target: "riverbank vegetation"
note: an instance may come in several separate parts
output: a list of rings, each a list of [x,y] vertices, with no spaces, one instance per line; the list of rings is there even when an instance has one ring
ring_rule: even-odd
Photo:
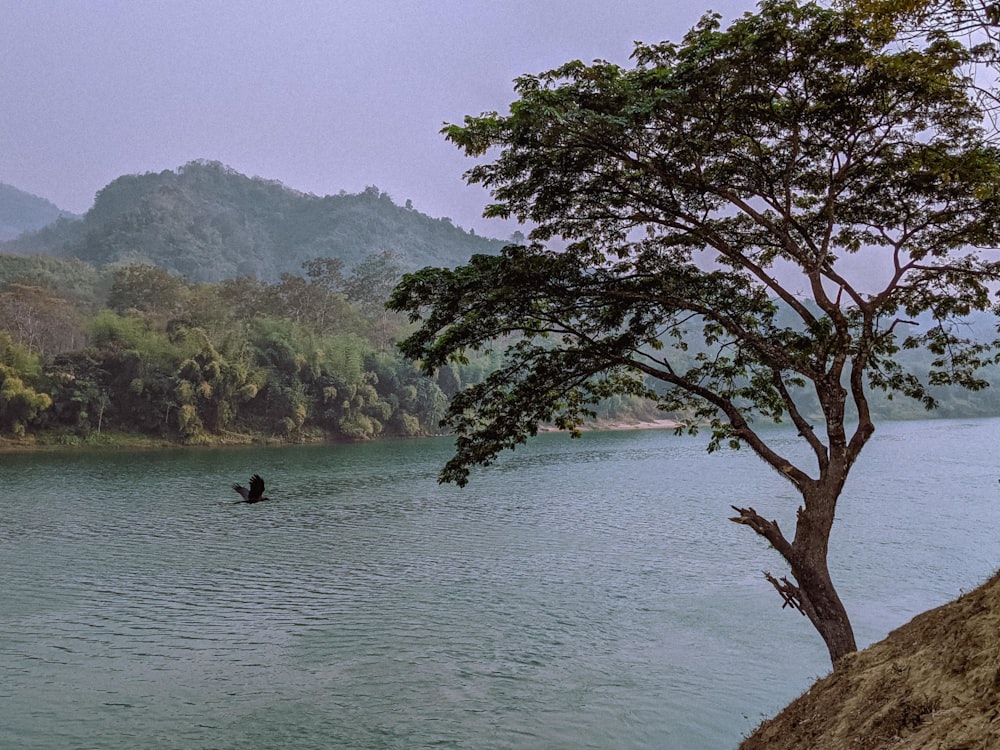
[[[385,435],[409,436],[436,432],[450,393],[488,367],[488,358],[442,371],[436,379],[423,378],[414,365],[397,356],[392,345],[404,321],[385,311],[382,303],[401,273],[394,253],[384,252],[361,263],[347,275],[338,261],[322,258],[308,264],[301,276],[287,274],[274,284],[247,277],[197,285],[150,265],[124,266],[99,271],[82,263],[48,258],[3,258],[0,273],[7,276],[0,288],[0,434],[69,445],[105,441],[109,433],[132,434],[191,444],[256,440],[367,439]]]
[[[131,265],[98,269],[82,261],[41,256],[0,256],[0,448],[55,446],[139,447],[178,444],[238,444],[263,441],[364,440],[382,437],[438,434],[451,398],[468,386],[482,382],[501,365],[499,351],[469,356],[465,363],[447,363],[429,378],[396,352],[395,341],[412,329],[400,315],[386,311],[383,304],[401,274],[397,256],[390,252],[372,256],[346,275],[339,260],[324,258],[307,263],[301,275],[287,274],[273,284],[247,277],[197,285],[153,266]],[[995,387],[973,395],[959,389],[937,389],[941,416],[1000,415],[1000,369],[985,373]],[[595,409],[602,422],[652,422],[665,416],[652,399],[613,394]],[[882,400],[875,409],[894,418],[922,417],[927,411],[910,400]],[[698,351],[685,353],[694,361]]]

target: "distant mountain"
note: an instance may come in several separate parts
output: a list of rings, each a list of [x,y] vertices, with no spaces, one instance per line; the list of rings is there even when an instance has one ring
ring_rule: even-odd
[[[497,253],[506,243],[477,236],[453,225],[449,219],[436,219],[396,203],[373,186],[360,193],[321,197],[295,191],[275,181],[247,177],[217,162],[195,161],[175,170],[120,177],[98,192],[92,209],[79,221],[62,221],[0,245],[0,251],[19,254],[40,253],[81,259],[98,267],[113,263],[146,263],[158,266],[197,282],[214,282],[247,274],[272,282],[285,272],[300,274],[303,262],[318,257],[341,258],[347,270],[368,256],[386,249],[398,252],[408,270],[430,265],[455,267],[477,253]]]
[[[54,222],[61,217],[73,217],[67,212],[63,211],[49,201],[0,182],[0,241],[13,239],[25,232],[37,230]]]

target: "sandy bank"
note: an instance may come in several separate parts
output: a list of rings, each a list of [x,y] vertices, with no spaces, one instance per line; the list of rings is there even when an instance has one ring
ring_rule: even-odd
[[[673,419],[660,419],[645,421],[621,421],[611,420],[594,422],[585,424],[580,428],[584,431],[613,431],[636,430],[675,429],[683,424]],[[539,426],[539,432],[557,432],[559,428],[549,425]]]

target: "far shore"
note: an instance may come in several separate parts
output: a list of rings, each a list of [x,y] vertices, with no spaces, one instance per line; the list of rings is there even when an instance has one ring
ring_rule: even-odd
[[[191,444],[143,435],[115,433],[106,433],[95,439],[79,439],[63,442],[48,440],[43,436],[31,436],[24,438],[0,437],[0,454],[28,452],[65,452],[77,450],[147,450],[189,448],[217,448],[245,446],[288,445],[298,445],[345,442],[343,438],[324,437],[312,435],[299,439],[282,439],[271,436],[245,435],[220,437],[196,444]],[[672,419],[651,420],[604,420],[583,424],[580,429],[585,432],[675,429],[683,424]],[[560,432],[558,428],[551,425],[543,425],[538,428],[540,433]],[[394,439],[407,439],[394,437],[374,438],[374,440]]]

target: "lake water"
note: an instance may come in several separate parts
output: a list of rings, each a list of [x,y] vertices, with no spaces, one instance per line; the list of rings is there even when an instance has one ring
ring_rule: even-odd
[[[451,449],[450,441],[434,439],[356,445],[0,456],[0,748],[36,749],[366,749],[467,748],[712,750],[735,747],[743,735],[828,671],[825,648],[803,617],[784,609],[760,571],[785,572],[778,558],[750,530],[727,521],[731,504],[749,504],[791,530],[796,501],[788,486],[747,451],[705,454],[703,441],[660,431],[588,433],[581,441],[548,434],[487,470],[476,471],[467,489],[437,485],[435,475]],[[894,627],[980,583],[1000,564],[1000,420],[882,424],[844,494],[832,547],[832,569],[863,646],[882,638]],[[265,476],[272,503],[239,506],[229,486],[256,471]],[[791,434],[775,430],[772,437],[790,453],[799,453]]]

